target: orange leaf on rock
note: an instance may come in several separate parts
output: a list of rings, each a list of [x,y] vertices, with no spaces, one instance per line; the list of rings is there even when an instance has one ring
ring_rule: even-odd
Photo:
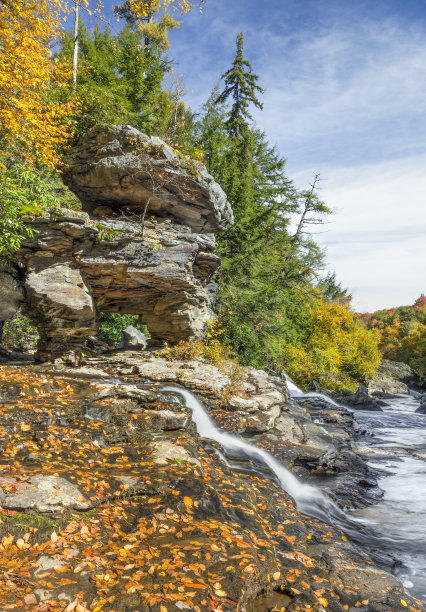
[[[185,496],[183,499],[183,501],[184,505],[188,508],[191,508],[193,505],[193,500],[189,497]]]

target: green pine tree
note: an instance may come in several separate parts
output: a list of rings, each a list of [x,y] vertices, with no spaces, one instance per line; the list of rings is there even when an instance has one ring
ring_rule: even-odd
[[[259,77],[252,72],[252,67],[249,61],[245,59],[243,54],[244,36],[242,32],[238,34],[236,44],[237,48],[236,55],[231,68],[220,77],[225,80],[225,88],[217,98],[217,102],[226,102],[230,96],[233,100],[232,108],[226,123],[227,130],[230,136],[240,137],[244,134],[248,127],[248,122],[253,119],[248,110],[251,104],[262,110],[263,105],[256,96],[256,92],[261,93],[264,91],[257,83]]]

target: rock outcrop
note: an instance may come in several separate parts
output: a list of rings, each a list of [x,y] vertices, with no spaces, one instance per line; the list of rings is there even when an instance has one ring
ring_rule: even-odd
[[[0,322],[10,319],[16,312],[21,304],[24,300],[24,293],[11,270],[0,267]]]
[[[139,214],[145,212],[170,219],[199,233],[215,233],[229,227],[233,221],[233,215],[225,194],[202,164],[178,154],[159,138],[146,136],[131,126],[126,125],[92,130],[82,138],[69,157],[69,164],[63,174],[65,182],[83,203],[83,210],[93,214],[99,206],[104,208],[98,212],[103,216],[108,215],[108,206],[112,211]]]
[[[155,361],[144,364],[139,353],[109,356],[96,370],[96,359],[87,360],[90,367],[76,369],[59,366],[0,367],[0,503],[3,533],[0,543],[5,569],[5,588],[0,590],[1,609],[21,612],[40,610],[168,611],[177,610],[263,612],[269,610],[355,612],[386,612],[406,609],[423,612],[423,605],[405,591],[397,578],[374,566],[370,558],[337,528],[300,513],[291,497],[273,480],[241,456],[234,470],[213,441],[198,437],[190,409],[162,394],[158,384],[147,380],[148,371],[155,371]],[[265,409],[278,427],[280,418],[294,409],[281,384],[258,371],[246,369],[243,379],[245,404],[238,404],[235,394],[222,401],[228,415],[250,419],[262,410],[260,395],[267,395]],[[198,391],[215,416],[221,411],[214,409],[215,388],[225,389],[228,376],[210,364],[189,361],[184,371],[181,363],[169,362],[169,375],[163,361],[158,361],[159,371],[154,380],[180,380]],[[301,453],[317,428],[320,439],[325,434],[311,421],[309,438],[299,444]],[[296,451],[294,446],[281,444],[281,454],[289,459]],[[255,436],[251,443],[264,447],[269,439]],[[311,419],[302,405],[298,414],[304,414],[303,428]],[[115,376],[112,383],[104,383],[105,372]],[[126,372],[126,383],[117,378],[118,371]],[[281,416],[272,417],[278,407]]]
[[[207,319],[211,318],[211,278],[221,261],[215,253],[216,244],[214,234],[232,223],[232,211],[223,191],[200,164],[181,158],[159,139],[150,138],[128,126],[117,126],[111,130],[95,130],[80,140],[63,175],[66,181],[83,201],[83,212],[56,210],[28,220],[34,232],[34,236],[24,241],[16,257],[23,279],[19,285],[10,274],[1,271],[0,282],[2,293],[0,320],[10,318],[21,302],[40,333],[37,358],[42,361],[65,356],[75,362],[83,340],[97,332],[97,312],[136,314],[149,330],[153,344],[203,337]]]
[[[408,393],[408,389],[424,389],[424,383],[410,366],[406,363],[383,359],[376,376],[371,382],[369,386],[369,390],[386,392],[395,394]],[[370,385],[373,387],[371,390]]]

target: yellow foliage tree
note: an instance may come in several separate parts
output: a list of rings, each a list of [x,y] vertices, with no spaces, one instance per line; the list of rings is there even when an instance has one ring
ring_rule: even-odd
[[[378,348],[379,334],[376,330],[368,330],[357,318],[347,305],[336,302],[330,302],[319,299],[315,299],[312,305],[310,320],[310,334],[302,346],[285,345],[281,350],[282,365],[296,381],[306,384],[307,381],[315,381],[326,387],[337,389],[342,386],[355,389],[360,382],[364,382],[373,377],[381,360],[381,355]]]
[[[115,11],[118,18],[123,17],[142,32],[145,38],[145,48],[149,49],[153,43],[162,51],[166,51],[170,45],[168,38],[168,32],[169,30],[178,28],[180,24],[168,11],[172,10],[183,15],[191,11],[194,7],[195,3],[191,0],[126,0],[122,5],[115,7]],[[159,13],[163,13],[160,20],[153,19]],[[198,4],[201,10],[204,0],[199,0]]]
[[[378,335],[375,331],[369,330],[361,323],[347,305],[334,302],[329,302],[318,300],[315,305],[312,315],[313,330],[308,343],[308,351],[316,365],[317,375],[320,378],[328,373],[335,374],[344,381],[351,381],[364,382],[374,375],[381,360],[381,355],[378,348]]]
[[[72,112],[69,104],[60,104],[49,99],[49,92],[54,82],[57,87],[68,85],[71,76],[65,72],[62,65],[52,59],[49,45],[59,32],[62,5],[60,0],[9,0],[0,3],[0,143],[4,152],[5,147],[32,167],[37,160],[50,167],[56,166],[59,159],[58,150],[71,135],[63,120]]]
[[[178,10],[182,14],[190,12],[194,6],[194,2],[190,0],[127,0],[127,3],[130,10],[135,16],[146,19],[162,10],[166,11],[169,9]],[[205,0],[200,0],[199,5],[201,7]]]

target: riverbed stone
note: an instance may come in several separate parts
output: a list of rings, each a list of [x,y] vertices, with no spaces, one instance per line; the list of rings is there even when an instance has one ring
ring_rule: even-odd
[[[400,609],[402,599],[415,610],[421,611],[423,606],[404,591],[399,581],[373,566],[367,554],[349,542],[338,529],[299,512],[293,500],[271,478],[253,468],[248,460],[240,460],[241,471],[230,469],[223,457],[223,450],[215,441],[199,438],[194,428],[147,431],[142,424],[144,417],[164,411],[188,414],[184,407],[159,392],[157,381],[144,380],[145,390],[158,396],[156,401],[120,398],[120,390],[95,400],[104,385],[125,389],[141,379],[138,373],[127,383],[117,380],[118,355],[102,364],[114,382],[62,374],[60,369],[0,367],[1,388],[19,383],[9,400],[0,404],[0,473],[4,481],[21,486],[37,475],[63,478],[74,485],[94,507],[90,512],[79,510],[55,514],[56,527],[29,528],[22,537],[6,536],[0,540],[4,561],[14,567],[8,592],[0,590],[0,607],[22,612],[37,605],[93,609],[98,605],[124,612],[134,609],[164,608],[212,610],[220,608],[262,611],[283,603],[288,610],[362,610],[368,599],[368,610],[382,612]],[[306,454],[306,439],[288,445],[278,430],[253,435],[252,443],[271,451],[279,461],[295,461]],[[302,433],[311,421],[308,408],[288,400],[283,389],[281,415],[299,420]],[[110,422],[102,422],[84,413],[85,406],[95,401],[111,413]],[[13,530],[23,519],[2,504],[1,513]],[[202,378],[196,392],[215,414],[212,390],[203,391]],[[132,401],[133,411],[115,411],[115,401]],[[344,458],[343,446],[328,455],[327,463]],[[239,389],[252,384],[252,394],[258,393],[247,371]],[[243,412],[231,408],[220,412],[233,420]],[[18,478],[15,470],[22,464],[30,470]],[[122,353],[122,367],[129,367],[129,353]],[[271,379],[267,385],[279,392],[279,383]],[[89,359],[87,365],[99,367],[99,361]],[[312,458],[325,454],[311,448]],[[226,396],[221,398],[226,409]],[[269,447],[275,440],[277,448]]]
[[[0,477],[0,502],[3,507],[12,510],[35,510],[42,513],[57,513],[69,508],[77,510],[87,510],[94,506],[84,496],[79,488],[64,478],[47,474],[37,474],[20,481],[12,477]]]
[[[201,464],[197,458],[191,455],[189,451],[182,446],[165,440],[161,440],[152,444],[151,450],[153,462],[157,465],[168,465],[171,463],[187,462],[200,467]]]

